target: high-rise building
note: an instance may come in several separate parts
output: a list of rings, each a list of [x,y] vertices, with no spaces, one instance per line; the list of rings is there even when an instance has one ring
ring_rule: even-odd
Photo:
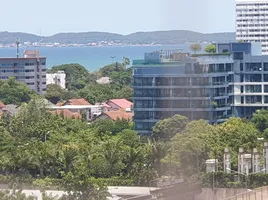
[[[135,129],[141,134],[150,134],[154,125],[160,120],[178,114],[185,116],[192,120],[204,119],[211,123],[220,123],[232,116],[239,117],[250,117],[256,110],[268,107],[268,56],[263,56],[260,51],[256,51],[256,45],[249,43],[228,43],[224,44],[217,44],[217,53],[213,54],[207,54],[193,55],[182,53],[175,51],[164,51],[149,53],[145,54],[144,60],[133,60],[133,67],[134,111],[134,115]]]
[[[46,57],[40,57],[39,55],[39,51],[25,51],[23,57],[13,58],[0,58],[0,78],[1,80],[5,80],[9,78],[10,77],[15,77],[17,81],[23,82],[27,84],[29,88],[37,92],[37,93],[44,94],[46,91]]]
[[[268,0],[236,0],[236,37],[237,41],[250,42],[261,42],[262,44],[262,51],[264,55],[268,55]]]

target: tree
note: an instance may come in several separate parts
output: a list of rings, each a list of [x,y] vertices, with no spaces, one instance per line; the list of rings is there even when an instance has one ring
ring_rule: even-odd
[[[163,139],[168,140],[175,136],[178,133],[182,133],[186,126],[188,122],[188,118],[180,115],[174,115],[173,117],[162,120],[156,123],[156,124],[153,128],[153,135],[152,133],[153,138],[158,139]]]
[[[124,65],[120,63],[116,62],[116,63],[108,65],[105,66],[99,69],[100,75],[103,77],[110,77],[111,75],[111,73],[116,72],[123,72],[125,69]]]
[[[22,103],[30,101],[30,99],[36,95],[34,91],[28,88],[28,86],[24,83],[19,82],[12,77],[7,80],[4,81],[0,80],[0,100],[5,104],[12,104],[19,105]]]
[[[46,91],[45,98],[54,104],[58,103],[60,101],[67,100],[67,98],[66,98],[68,95],[67,91],[65,89],[61,88],[61,86],[57,84],[49,84],[48,86],[47,84],[47,89]]]
[[[132,80],[132,76],[131,73],[124,71],[122,72],[112,72],[110,75],[111,81],[112,79],[112,84],[115,84],[121,87],[126,86],[130,86]]]
[[[253,115],[252,119],[251,120],[255,125],[259,131],[263,132],[264,130],[268,128],[268,110],[257,110]]]
[[[198,173],[205,170],[205,161],[209,158],[215,142],[216,141],[214,136],[216,131],[214,127],[203,120],[193,121],[188,124],[187,125],[183,133],[184,134],[177,134],[172,140],[172,145],[174,149],[173,154],[177,154],[177,161],[180,165],[180,169],[183,171],[185,176],[190,176]],[[171,161],[175,163],[175,160]]]
[[[216,53],[216,45],[215,44],[211,44],[207,46],[206,46],[204,50],[206,51],[204,52],[211,53]]]
[[[129,64],[130,66],[130,59],[125,57],[123,57],[123,65],[125,66],[125,70]]]
[[[202,50],[202,48],[200,44],[191,44],[190,47],[191,51],[195,52],[194,53],[195,55],[197,51],[198,52]]]

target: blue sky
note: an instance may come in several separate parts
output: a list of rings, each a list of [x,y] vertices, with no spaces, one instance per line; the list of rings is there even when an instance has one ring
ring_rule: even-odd
[[[172,30],[177,30],[181,29],[197,31],[205,33],[231,31],[235,31],[235,4],[234,0],[12,0],[4,1],[1,2],[0,21],[0,31],[16,31],[40,34],[40,30],[43,35],[51,35],[60,32],[75,32],[98,31],[112,32],[116,33],[127,34],[139,31]]]

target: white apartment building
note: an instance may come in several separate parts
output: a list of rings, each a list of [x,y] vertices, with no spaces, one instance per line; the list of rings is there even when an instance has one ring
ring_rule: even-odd
[[[262,54],[264,55],[268,55],[268,0],[236,0],[236,37],[237,41],[252,42],[261,42],[262,44]]]
[[[56,73],[50,74],[46,74],[46,83],[47,85],[52,84],[57,84],[61,86],[61,88],[65,89],[66,87],[66,75],[64,71],[59,71]]]
[[[5,80],[9,78],[9,77],[13,77],[18,81],[23,82],[28,85],[29,88],[37,92],[37,93],[44,94],[46,91],[46,57],[40,57],[39,55],[39,51],[35,50],[33,51],[25,51],[23,57],[13,58],[0,58],[0,80]]]

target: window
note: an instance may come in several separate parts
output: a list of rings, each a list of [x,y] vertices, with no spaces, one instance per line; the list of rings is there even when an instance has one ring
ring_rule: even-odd
[[[264,85],[264,92],[267,93],[268,93],[268,85]]]
[[[41,65],[46,65],[46,62],[42,62]]]
[[[24,71],[26,72],[34,72],[34,69],[28,69],[26,70]]]
[[[246,63],[246,71],[250,72],[253,71],[262,71],[262,63]]]
[[[268,63],[264,63],[264,71],[268,71]]]
[[[27,85],[34,85],[34,83],[27,83]]]
[[[262,91],[262,86],[260,85],[246,85],[246,93],[261,93]]]

